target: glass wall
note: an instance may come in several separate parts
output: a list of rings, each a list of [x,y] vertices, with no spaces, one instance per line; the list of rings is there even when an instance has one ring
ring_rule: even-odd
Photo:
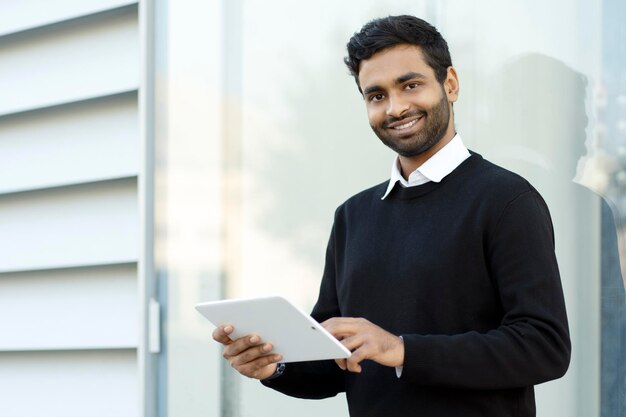
[[[323,265],[323,256],[335,208],[352,194],[388,178],[393,153],[381,145],[368,126],[364,104],[342,61],[349,36],[371,18],[392,14],[414,14],[435,24],[447,40],[460,78],[461,94],[455,109],[457,129],[467,146],[492,161],[524,176],[542,193],[552,212],[573,343],[572,365],[565,378],[536,387],[539,417],[614,417],[624,415],[624,362],[618,346],[624,346],[624,297],[611,212],[622,231],[620,191],[626,184],[623,168],[626,96],[622,62],[624,39],[622,25],[626,10],[616,2],[586,0],[520,1],[475,0],[351,1],[226,0],[210,2],[179,0],[162,3],[163,59],[160,80],[161,128],[157,222],[161,299],[167,306],[161,388],[161,415],[209,416],[348,415],[344,397],[316,402],[287,398],[235,374],[220,358],[220,351],[210,339],[211,326],[193,311],[196,302],[223,298],[280,294],[309,311],[316,298]],[[603,212],[601,194],[612,203]]]

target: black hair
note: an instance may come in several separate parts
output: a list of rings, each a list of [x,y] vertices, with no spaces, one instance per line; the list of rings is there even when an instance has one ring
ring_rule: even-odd
[[[348,56],[343,59],[360,89],[358,75],[361,61],[368,59],[378,52],[399,44],[407,44],[419,46],[423,53],[426,63],[433,68],[437,81],[442,85],[446,77],[448,67],[453,66],[447,43],[435,27],[423,20],[409,15],[400,15],[374,19],[364,25],[361,30],[353,35],[347,45]]]

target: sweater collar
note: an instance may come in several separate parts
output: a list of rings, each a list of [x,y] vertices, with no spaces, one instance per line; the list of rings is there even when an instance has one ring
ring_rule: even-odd
[[[400,169],[399,160],[396,156],[392,165],[390,181],[385,193],[381,199],[385,199],[391,192],[395,184],[399,182],[402,187],[411,187],[421,185],[432,181],[438,183],[455,169],[466,159],[471,155],[463,143],[460,135],[456,134],[451,141],[425,162],[417,169],[409,175],[408,181],[403,178]]]

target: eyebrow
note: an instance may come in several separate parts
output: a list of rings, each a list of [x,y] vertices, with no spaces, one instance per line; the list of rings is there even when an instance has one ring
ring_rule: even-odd
[[[414,72],[409,72],[400,76],[395,80],[395,84],[401,84],[412,79],[424,79],[428,77],[420,73]],[[378,85],[374,85],[367,88],[363,91],[363,95],[367,95],[384,89]]]
[[[426,76],[420,73],[413,72],[409,72],[397,78],[396,83],[397,84],[401,84],[412,79],[419,78],[419,79],[423,79],[427,78]]]

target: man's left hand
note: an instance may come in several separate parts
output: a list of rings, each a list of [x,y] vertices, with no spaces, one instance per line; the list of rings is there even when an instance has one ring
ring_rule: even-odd
[[[402,366],[404,361],[404,345],[401,338],[388,332],[363,318],[349,318],[339,317],[329,319],[323,322],[322,326],[340,341],[353,353],[348,359],[336,359],[337,363],[341,369],[357,373],[361,372],[360,362],[366,359],[372,360],[382,365],[393,367]]]

